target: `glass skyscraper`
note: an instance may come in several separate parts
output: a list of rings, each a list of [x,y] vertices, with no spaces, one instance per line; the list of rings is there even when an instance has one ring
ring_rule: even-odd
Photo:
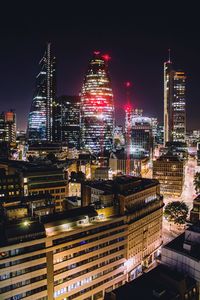
[[[62,97],[58,97],[53,105],[53,116],[54,121],[53,128],[53,140],[57,142],[62,142],[63,145],[67,145],[69,148],[74,147],[79,150],[80,144],[80,97],[78,96],[60,96]]]
[[[185,91],[186,79],[185,72],[179,71],[174,71],[172,63],[170,59],[164,63],[164,143],[169,142],[185,142],[186,132],[186,96]]]
[[[85,76],[84,82],[81,93],[81,136],[82,148],[89,150],[92,153],[97,153],[102,154],[106,150],[111,150],[113,146],[114,115],[114,107],[113,94],[111,86],[110,78],[108,72],[108,65],[109,55],[101,55],[100,52],[94,52],[94,55],[90,61],[89,66],[87,72]]]
[[[53,101],[55,98],[56,89],[55,72],[55,57],[52,56],[51,49],[51,44],[47,42],[47,46],[44,55],[39,63],[40,67],[40,71],[36,78],[36,88],[30,110],[28,124],[28,138],[29,142],[40,142],[45,141],[52,142],[52,130],[53,124],[52,105]]]

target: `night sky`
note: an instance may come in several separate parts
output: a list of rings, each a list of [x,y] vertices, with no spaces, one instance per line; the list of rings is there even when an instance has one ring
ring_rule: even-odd
[[[32,1],[7,1],[5,5],[1,4],[0,25],[1,44],[0,49],[0,111],[15,108],[17,115],[17,129],[25,129],[35,84],[35,77],[39,69],[38,63],[43,54],[46,41],[52,41],[57,59],[57,95],[68,94],[79,94],[88,62],[94,50],[100,50],[104,53],[109,53],[112,58],[110,65],[110,72],[115,99],[117,122],[123,125],[123,105],[126,100],[126,94],[124,86],[124,82],[128,80],[133,82],[132,95],[132,105],[139,108],[143,108],[145,116],[158,116],[161,123],[163,116],[163,62],[168,58],[168,48],[171,48],[171,55],[175,68],[186,71],[187,77],[187,129],[200,128],[199,114],[200,110],[200,38],[199,9],[193,6],[189,1],[186,7],[183,1],[160,1],[160,6],[154,1],[149,1],[151,6],[142,1],[136,5],[134,1],[120,1],[119,3],[112,1]]]

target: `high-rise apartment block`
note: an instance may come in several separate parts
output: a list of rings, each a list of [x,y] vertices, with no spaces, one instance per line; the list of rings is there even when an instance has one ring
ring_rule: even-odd
[[[108,70],[108,65],[109,55],[100,55],[100,52],[94,52],[94,56],[90,61],[89,65],[84,81],[81,93],[81,139],[82,147],[88,150],[93,153],[102,153],[106,150],[111,150],[113,146],[114,122],[114,109],[113,94],[109,75]]]
[[[30,110],[28,122],[28,138],[29,142],[42,142],[46,141],[50,142],[52,141],[53,121],[53,102],[55,98],[56,90],[55,67],[55,58],[52,54],[51,48],[51,44],[47,43],[46,49],[44,55],[39,63],[40,67],[40,71],[36,78],[36,88]]]
[[[173,141],[184,142],[186,137],[186,90],[185,92],[186,79],[185,72],[179,71],[175,71],[172,64],[170,59],[164,63],[164,143]]]

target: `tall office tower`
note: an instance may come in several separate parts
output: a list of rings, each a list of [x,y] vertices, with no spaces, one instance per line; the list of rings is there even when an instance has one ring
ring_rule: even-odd
[[[108,70],[108,65],[109,55],[101,55],[100,52],[94,52],[94,55],[89,64],[88,70],[85,77],[84,82],[81,93],[81,122],[82,148],[87,149],[93,153],[102,153],[106,150],[111,150],[113,146],[114,115],[114,107],[113,94],[109,75]]]
[[[0,142],[16,143],[16,115],[14,111],[12,110],[9,111],[0,113]]]
[[[186,110],[185,87],[185,83],[186,77],[184,72],[180,72],[174,71],[172,63],[170,59],[164,63],[164,143],[174,141],[178,141],[185,142],[186,126]]]
[[[172,141],[172,111],[173,93],[173,73],[172,64],[170,60],[170,58],[168,61],[164,63],[164,144],[169,141]]]
[[[152,127],[151,118],[147,117],[140,116],[136,116],[131,119],[131,154],[133,158],[135,158],[150,157],[152,153],[153,147],[153,140]]]
[[[176,71],[174,74],[174,91],[173,112],[173,128],[172,135],[173,141],[184,142],[185,142],[186,134],[186,103],[185,88],[185,84],[186,78],[185,73],[180,71]]]
[[[74,147],[79,150],[80,144],[80,97],[78,96],[60,96],[62,97],[58,97],[58,98],[53,106],[54,123],[53,128],[54,128],[53,133],[53,140],[59,142],[61,142],[69,147]]]
[[[52,109],[53,101],[55,98],[56,89],[55,72],[55,57],[52,56],[51,49],[51,44],[47,42],[47,46],[44,55],[39,63],[40,67],[40,71],[36,78],[36,89],[32,103],[29,115],[28,126],[28,138],[29,142],[37,142],[45,141],[52,142],[52,130],[53,122]]]
[[[130,134],[130,157],[135,158],[150,157],[151,153],[152,153],[153,147],[152,118],[146,117],[143,116],[143,110],[141,109],[132,109],[129,113],[130,117],[129,116],[130,121],[128,121],[128,114],[126,111],[125,122],[125,132],[129,131],[128,130],[128,125],[130,128],[129,127]],[[126,147],[128,147],[127,144],[127,140],[126,143]]]

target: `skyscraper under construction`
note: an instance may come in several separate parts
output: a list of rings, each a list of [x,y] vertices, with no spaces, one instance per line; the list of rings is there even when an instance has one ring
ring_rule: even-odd
[[[108,65],[109,55],[101,55],[99,51],[96,51],[90,61],[89,66],[87,72],[85,76],[84,82],[81,93],[81,133],[82,147],[88,150],[93,153],[98,153],[102,154],[106,150],[111,150],[113,145],[114,116],[114,109],[113,94],[109,75],[108,70]]]
[[[53,105],[53,101],[55,98],[56,89],[55,70],[55,57],[52,56],[51,45],[50,43],[47,43],[46,49],[44,55],[39,63],[40,67],[40,71],[36,78],[36,88],[31,106],[28,123],[28,138],[29,142],[38,142],[45,141],[52,142],[52,132],[53,114],[52,109]]]

